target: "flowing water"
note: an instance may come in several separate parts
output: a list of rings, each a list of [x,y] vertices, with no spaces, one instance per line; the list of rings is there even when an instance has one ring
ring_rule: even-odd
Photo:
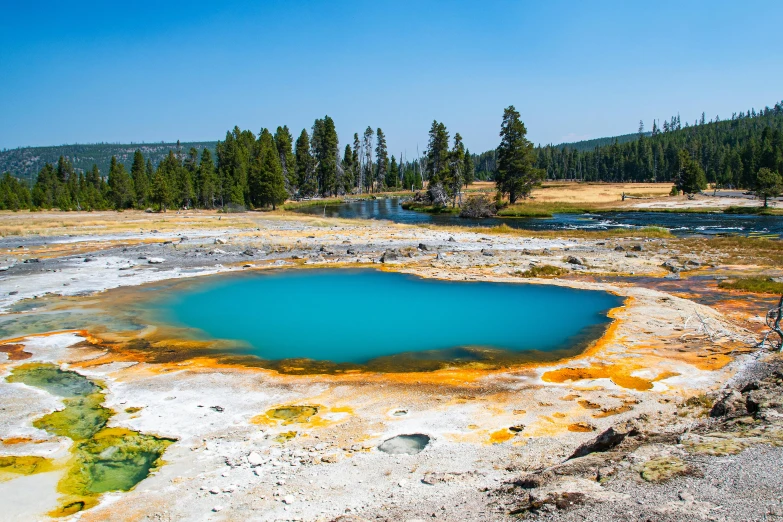
[[[424,279],[401,274],[367,270],[331,269],[232,274],[199,279],[174,291],[162,291],[155,300],[144,305],[156,322],[195,330],[204,339],[233,340],[238,350],[265,360],[305,359],[364,365],[404,354],[410,359],[420,361],[508,361],[531,357],[531,352],[562,356],[564,351],[573,353],[601,335],[609,321],[607,311],[621,304],[621,298],[605,292],[580,290],[548,285],[450,282]]]
[[[402,200],[395,198],[370,200],[357,200],[335,205],[302,207],[298,212],[329,217],[373,219],[379,219],[408,224],[426,224],[468,226],[493,226],[505,224],[513,228],[533,230],[608,230],[616,228],[638,228],[656,226],[667,228],[677,235],[707,235],[726,234],[783,236],[783,216],[770,216],[712,213],[640,212],[610,212],[583,214],[557,214],[549,218],[499,218],[469,219],[450,214],[432,214],[403,209],[401,205]]]

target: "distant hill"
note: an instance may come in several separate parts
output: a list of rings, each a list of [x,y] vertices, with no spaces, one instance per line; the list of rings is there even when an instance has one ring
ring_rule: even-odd
[[[84,172],[92,168],[93,163],[97,165],[104,176],[108,173],[111,157],[114,156],[130,170],[134,152],[138,149],[144,154],[145,159],[150,159],[155,166],[168,154],[169,150],[177,151],[177,143],[102,144],[82,144],[36,147],[27,147],[5,150],[0,153],[0,173],[8,172],[25,181],[34,180],[45,163],[56,164],[61,155],[70,160],[77,172]],[[206,141],[204,142],[186,142],[179,144],[184,156],[192,146],[200,151],[206,148],[215,153],[216,141]]]
[[[621,144],[637,140],[639,137],[639,133],[634,133],[619,136],[599,138],[575,142],[558,144],[554,147],[561,148],[567,148],[581,152],[594,150],[595,148],[610,145],[616,141]],[[648,132],[643,134],[648,137],[652,135],[652,133]]]

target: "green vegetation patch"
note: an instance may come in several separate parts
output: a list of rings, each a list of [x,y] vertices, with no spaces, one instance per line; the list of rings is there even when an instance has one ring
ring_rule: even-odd
[[[542,265],[538,266],[534,266],[527,270],[514,272],[516,276],[527,278],[548,278],[559,277],[568,273],[568,270],[563,268],[551,265]]]
[[[100,391],[102,388],[85,377],[75,372],[61,369],[55,365],[43,363],[31,363],[14,368],[11,374],[5,379],[12,384],[17,382],[42,389],[54,395],[62,397],[84,397]]]
[[[649,460],[637,468],[642,478],[649,482],[664,482],[674,477],[686,474],[689,470],[688,465],[679,458],[671,456],[669,457],[661,457]]]
[[[161,458],[167,447],[176,441],[122,428],[106,428],[107,424],[114,412],[102,405],[105,398],[101,387],[78,373],[61,369],[52,364],[27,364],[14,369],[7,380],[38,387],[63,398],[64,408],[34,420],[33,425],[54,435],[71,438],[74,443],[67,473],[58,484],[58,489],[64,496],[62,505],[49,514],[56,517],[69,515],[95,506],[99,494],[110,491],[128,491],[149,475],[152,470],[161,464]],[[0,481],[5,473],[30,474],[51,469],[51,463],[41,457],[0,457]]]
[[[91,438],[77,444],[74,454],[75,460],[68,474],[63,480],[66,492],[81,495],[99,494],[110,491],[128,491],[147,476],[158,463],[165,450],[175,440],[157,437],[122,428],[106,428],[97,433]]]
[[[48,414],[34,421],[33,425],[37,428],[42,429],[54,435],[68,437],[75,441],[85,440],[91,438],[105,426],[113,412],[109,409],[101,405],[104,400],[104,394],[99,392],[84,397],[68,398],[63,400],[65,408]]]
[[[770,294],[783,294],[783,283],[776,281],[769,277],[750,277],[727,281],[721,281],[718,286],[724,289],[738,290],[755,293]]]

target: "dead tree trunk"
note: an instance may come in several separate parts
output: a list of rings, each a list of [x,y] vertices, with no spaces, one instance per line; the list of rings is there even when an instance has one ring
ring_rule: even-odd
[[[768,311],[766,318],[766,324],[770,329],[766,334],[758,346],[762,348],[768,339],[770,335],[776,334],[780,339],[777,347],[779,351],[783,351],[783,331],[781,328],[781,322],[783,319],[783,294],[777,306]],[[770,340],[770,346],[774,348],[774,343]]]

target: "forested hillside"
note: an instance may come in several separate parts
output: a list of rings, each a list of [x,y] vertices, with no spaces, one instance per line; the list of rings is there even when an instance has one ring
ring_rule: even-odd
[[[783,102],[757,111],[753,109],[733,115],[730,119],[722,120],[718,117],[707,122],[705,115],[691,124],[681,122],[679,117],[673,117],[659,126],[656,121],[649,136],[640,131],[635,140],[624,143],[614,142],[598,146],[591,150],[583,150],[566,146],[547,146],[538,148],[538,167],[545,170],[548,179],[569,179],[612,182],[675,181],[681,169],[680,151],[685,151],[703,170],[708,181],[722,185],[753,189],[759,168],[768,168],[774,172],[783,172]]]
[[[70,162],[77,173],[87,173],[95,163],[101,172],[108,172],[112,157],[124,165],[126,169],[130,169],[135,151],[139,150],[157,166],[168,154],[171,149],[176,153],[178,148],[187,152],[191,147],[201,150],[208,147],[214,155],[216,141],[202,142],[170,143],[116,144],[76,144],[70,145],[16,148],[0,151],[0,173],[8,172],[23,181],[34,182],[38,173],[46,163],[55,164],[61,155]]]

